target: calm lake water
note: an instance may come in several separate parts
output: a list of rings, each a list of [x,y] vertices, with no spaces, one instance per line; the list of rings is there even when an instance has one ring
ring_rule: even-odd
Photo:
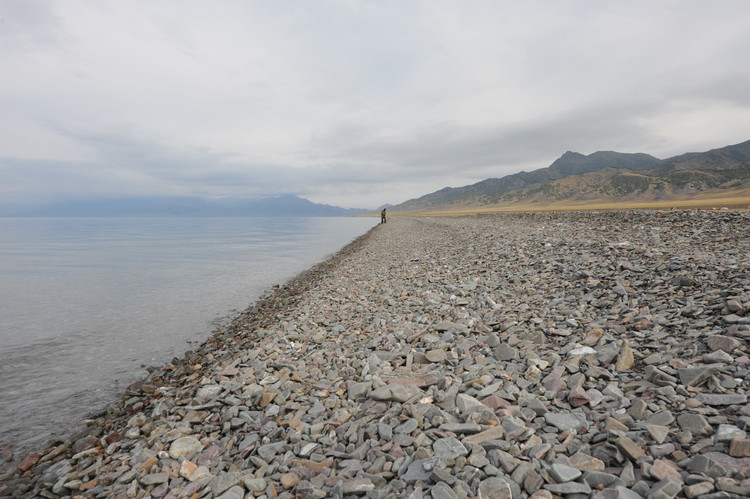
[[[190,348],[189,342],[203,342],[219,323],[251,305],[261,294],[329,256],[374,226],[378,220],[367,218],[0,218],[0,447],[13,443],[18,460],[29,450],[43,446],[52,435],[60,435],[90,413],[116,399],[147,365],[162,365]]]

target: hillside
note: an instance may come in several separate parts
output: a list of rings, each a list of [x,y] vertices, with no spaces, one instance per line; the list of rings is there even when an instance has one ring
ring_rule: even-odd
[[[504,177],[487,179],[472,185],[455,188],[446,188],[394,206],[389,211],[396,213],[496,208],[511,208],[515,206],[538,207],[566,204],[585,205],[589,203],[605,204],[623,202],[633,203],[657,201],[667,203],[671,200],[684,200],[699,195],[703,197],[743,193],[750,189],[750,141],[700,153],[688,153],[662,160],[643,153],[629,154],[607,151],[585,155],[568,151],[548,167],[529,172],[522,172]]]

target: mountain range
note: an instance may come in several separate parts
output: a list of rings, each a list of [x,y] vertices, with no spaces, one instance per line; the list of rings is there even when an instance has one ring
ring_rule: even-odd
[[[631,206],[688,206],[733,200],[735,205],[750,205],[750,141],[698,153],[688,153],[666,159],[659,159],[648,154],[601,151],[586,155],[568,151],[548,167],[498,178],[491,178],[463,187],[450,187],[395,205],[386,205],[375,210],[387,207],[391,214],[407,213],[581,208]],[[42,205],[0,205],[0,216],[66,217],[169,216],[351,216],[374,212],[367,209],[349,209],[312,202],[294,195],[282,195],[258,200],[236,199],[209,200],[196,197],[164,196],[149,196],[71,200]]]
[[[394,206],[389,209],[392,213],[468,210],[473,209],[518,209],[566,207],[607,206],[626,203],[685,205],[698,198],[736,198],[744,204],[750,203],[750,140],[742,143],[700,153],[688,153],[662,160],[648,154],[602,151],[587,155],[568,151],[546,168],[513,174],[500,178],[490,178],[471,185],[453,188],[449,187]]]
[[[153,216],[311,216],[319,217],[338,216],[352,216],[373,211],[365,209],[346,209],[335,206],[320,204],[292,195],[283,195],[257,200],[232,199],[210,200],[194,197],[168,196],[151,196],[71,200],[37,206],[0,206],[0,216],[61,217],[130,217]]]

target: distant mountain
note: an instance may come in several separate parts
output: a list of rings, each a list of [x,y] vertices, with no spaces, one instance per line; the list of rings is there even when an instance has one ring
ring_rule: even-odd
[[[371,212],[371,210],[361,209],[346,209],[330,205],[314,203],[308,200],[292,195],[284,195],[276,197],[250,201],[239,205],[236,209],[238,216],[317,216],[321,217],[334,216],[352,216]]]
[[[334,206],[314,203],[290,194],[257,200],[247,200],[235,199],[211,201],[195,197],[146,196],[140,197],[105,198],[65,201],[33,207],[16,205],[0,206],[0,216],[63,217],[136,217],[159,216],[300,216],[326,217],[333,216],[350,216],[372,212],[365,209],[346,209]]]
[[[651,201],[675,199],[698,194],[716,193],[750,189],[750,141],[701,153],[689,153],[662,160],[646,154],[629,154],[607,151],[585,155],[568,151],[548,167],[529,172],[522,172],[504,177],[487,179],[471,185],[455,188],[446,188],[394,206],[389,210],[393,213],[495,207],[511,208],[515,205],[535,205],[540,207],[563,203],[635,201]]]

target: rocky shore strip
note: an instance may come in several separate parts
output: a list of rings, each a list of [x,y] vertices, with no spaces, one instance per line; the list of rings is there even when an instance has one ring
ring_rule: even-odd
[[[49,448],[27,457],[3,449],[0,497],[245,498],[389,497],[446,499],[459,498],[721,498],[750,496],[750,353],[750,213],[729,211],[615,211],[611,212],[530,213],[428,218],[391,218],[331,258],[272,291],[200,347],[129,387],[123,399],[87,421],[83,431],[51,441]]]

